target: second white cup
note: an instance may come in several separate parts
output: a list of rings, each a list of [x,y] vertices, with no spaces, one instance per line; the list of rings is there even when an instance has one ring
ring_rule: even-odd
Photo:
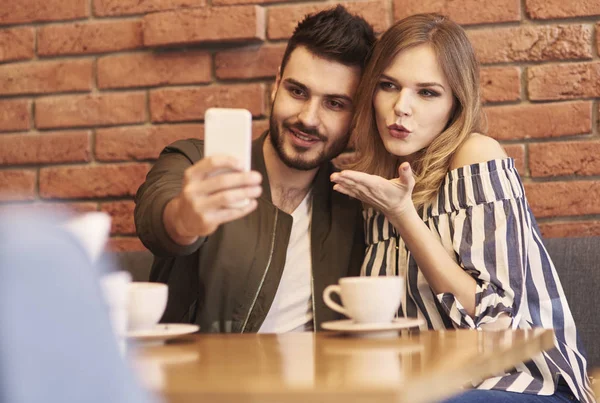
[[[334,311],[344,314],[357,323],[390,323],[398,312],[404,288],[404,282],[401,277],[393,276],[366,277],[347,277],[339,280],[339,285],[330,285],[325,288],[323,295],[325,304]],[[332,292],[340,295],[342,305],[337,304],[331,297]]]
[[[133,282],[129,284],[127,317],[128,325],[128,329],[133,331],[150,329],[156,325],[162,316],[166,307],[168,296],[168,286],[162,283],[144,282]]]

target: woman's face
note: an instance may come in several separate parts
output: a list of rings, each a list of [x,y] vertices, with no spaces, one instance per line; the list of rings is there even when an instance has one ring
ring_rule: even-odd
[[[426,147],[442,132],[450,118],[453,107],[454,98],[447,79],[438,62],[435,52],[429,44],[423,44],[400,52],[383,72],[376,87],[373,103],[377,127],[384,145],[388,152],[409,161],[414,154]]]

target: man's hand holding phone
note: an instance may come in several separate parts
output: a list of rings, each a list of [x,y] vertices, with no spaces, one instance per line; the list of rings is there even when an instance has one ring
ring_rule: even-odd
[[[260,185],[262,178],[259,172],[251,172],[252,115],[248,110],[227,108],[209,108],[205,113],[204,158],[185,171],[181,194],[167,205],[163,218],[168,233],[178,244],[187,245],[196,241],[198,237],[210,235],[222,224],[245,216],[257,207],[256,198],[260,196],[262,189]]]
[[[221,224],[235,220],[248,214],[258,207],[256,199],[262,194],[262,177],[260,173],[255,171],[244,171],[239,161],[233,157],[222,155],[203,158],[185,171],[182,192],[166,206],[164,214],[164,220],[167,231],[174,241],[183,245],[188,245],[196,241],[198,237],[212,234]]]

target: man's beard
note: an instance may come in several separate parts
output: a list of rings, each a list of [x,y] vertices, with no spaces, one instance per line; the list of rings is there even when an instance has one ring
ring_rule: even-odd
[[[296,157],[286,154],[284,147],[284,140],[283,135],[280,131],[278,126],[274,119],[272,111],[271,112],[269,131],[270,140],[280,159],[285,165],[293,169],[305,171],[312,170],[318,167],[325,162],[337,157],[346,148],[348,141],[348,136],[344,136],[332,143],[322,151],[314,158],[310,160],[303,159],[302,157],[306,152],[299,151],[293,144],[292,146],[298,153]],[[312,136],[319,138],[323,143],[327,145],[328,140],[315,129],[306,128],[302,123],[299,122],[293,125],[282,124],[284,130],[294,129]]]

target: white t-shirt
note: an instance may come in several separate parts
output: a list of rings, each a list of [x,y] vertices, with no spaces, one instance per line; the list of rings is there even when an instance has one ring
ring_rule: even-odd
[[[312,294],[312,270],[310,236],[312,208],[312,200],[310,191],[292,214],[293,222],[282,277],[272,305],[258,333],[279,333],[295,331],[309,331],[313,329]]]

